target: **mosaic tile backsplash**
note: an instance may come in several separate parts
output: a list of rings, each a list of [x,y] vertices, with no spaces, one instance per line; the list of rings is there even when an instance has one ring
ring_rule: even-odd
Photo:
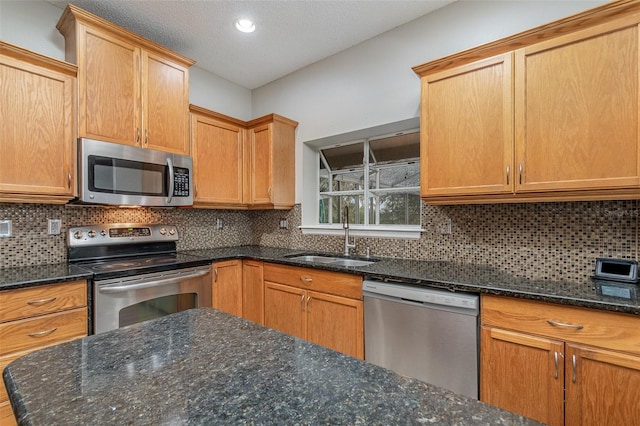
[[[368,246],[374,256],[443,260],[490,265],[519,276],[543,279],[581,281],[592,275],[596,257],[639,259],[640,200],[625,201],[506,204],[448,206],[422,206],[422,224],[424,231],[418,240],[357,238],[357,252],[363,254]],[[0,268],[62,262],[66,261],[66,229],[75,226],[102,223],[160,223],[175,224],[180,231],[179,250],[197,249],[254,244],[303,250],[343,251],[343,239],[338,237],[303,235],[298,228],[301,222],[301,208],[298,204],[290,211],[241,211],[186,209],[133,209],[0,203],[0,220],[9,219],[13,221],[13,237],[0,239]],[[56,236],[47,234],[47,219],[62,219],[62,233]],[[440,234],[440,228],[449,218],[452,223],[452,234]],[[287,218],[288,229],[280,229],[278,225],[282,218]],[[218,218],[223,220],[223,228],[218,230],[215,223]]]

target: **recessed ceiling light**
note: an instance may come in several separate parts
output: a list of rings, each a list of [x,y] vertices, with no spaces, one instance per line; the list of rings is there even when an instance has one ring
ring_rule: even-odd
[[[249,33],[254,32],[256,28],[254,23],[250,20],[246,19],[237,19],[234,23],[236,29],[242,32]]]

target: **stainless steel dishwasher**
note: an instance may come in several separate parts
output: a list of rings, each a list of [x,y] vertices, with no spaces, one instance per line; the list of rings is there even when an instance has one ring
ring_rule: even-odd
[[[473,398],[478,399],[478,366],[479,296],[423,287],[393,284],[365,279],[363,284],[364,306],[365,360],[409,377],[413,377]]]

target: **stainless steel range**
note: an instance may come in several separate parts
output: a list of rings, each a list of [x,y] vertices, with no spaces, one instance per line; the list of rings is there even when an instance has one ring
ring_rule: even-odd
[[[177,253],[178,229],[173,225],[121,224],[105,224],[70,228],[68,232],[68,249],[69,261],[93,272],[93,333],[99,333],[192,308],[212,306],[211,267],[208,260],[200,257]]]

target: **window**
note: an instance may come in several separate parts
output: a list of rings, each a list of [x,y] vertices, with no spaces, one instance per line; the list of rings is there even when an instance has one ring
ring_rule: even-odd
[[[318,223],[330,225],[342,223],[344,213],[347,208],[349,223],[369,227],[385,225],[420,225],[420,216],[421,202],[420,197],[419,130],[411,130],[387,136],[369,138],[319,149],[319,183],[319,206]]]

